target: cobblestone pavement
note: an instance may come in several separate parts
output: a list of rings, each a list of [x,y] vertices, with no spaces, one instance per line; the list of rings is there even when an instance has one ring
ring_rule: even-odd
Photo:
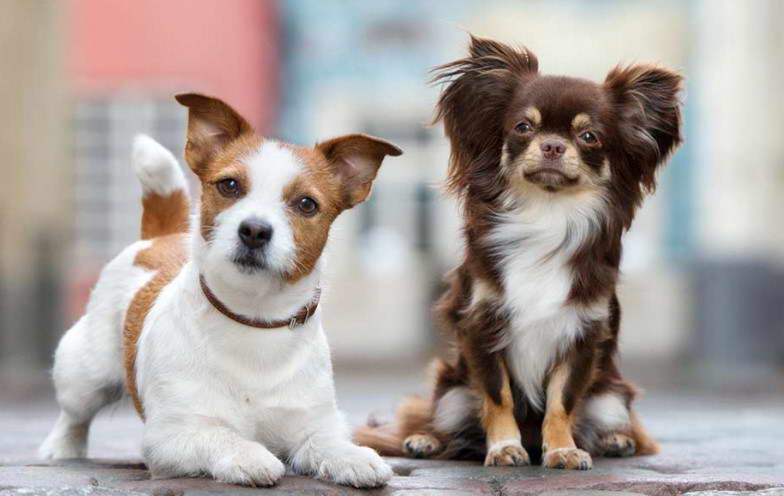
[[[0,393],[0,495],[107,495],[112,494],[169,496],[215,494],[294,494],[455,495],[478,494],[509,495],[545,494],[550,495],[709,495],[784,495],[784,399],[768,397],[741,398],[733,396],[650,393],[640,401],[640,410],[650,430],[662,443],[662,453],[656,456],[624,459],[597,459],[593,470],[582,472],[565,472],[538,467],[489,469],[473,463],[388,459],[397,474],[386,488],[370,491],[353,490],[289,474],[273,489],[240,488],[202,479],[151,480],[139,456],[142,425],[127,405],[100,415],[91,432],[90,459],[49,464],[35,459],[35,449],[54,422],[56,410],[53,400],[10,401]],[[339,398],[352,423],[361,422],[373,407],[389,408],[404,390],[416,390],[415,378],[384,377],[376,378],[364,376],[361,381],[338,378]],[[37,396],[53,396],[48,392]]]

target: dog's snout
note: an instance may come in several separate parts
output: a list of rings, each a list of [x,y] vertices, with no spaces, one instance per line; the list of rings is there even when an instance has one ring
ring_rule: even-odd
[[[551,160],[558,159],[565,153],[566,149],[566,145],[561,141],[553,139],[543,141],[540,145],[540,148],[543,153],[545,158]]]
[[[263,247],[271,240],[273,233],[273,227],[267,222],[257,218],[251,218],[243,221],[240,225],[238,231],[239,236],[243,244],[249,248],[254,249]]]

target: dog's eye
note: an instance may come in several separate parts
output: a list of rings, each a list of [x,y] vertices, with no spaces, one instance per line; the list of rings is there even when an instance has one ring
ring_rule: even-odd
[[[523,121],[516,125],[515,129],[518,133],[525,134],[529,133],[529,132],[533,131],[533,128],[529,122]]]
[[[585,143],[590,145],[594,145],[598,143],[598,139],[595,134],[589,131],[586,131],[579,135],[579,138]]]
[[[239,196],[240,192],[240,186],[238,181],[232,178],[228,178],[220,181],[216,184],[218,191],[225,197],[229,198],[233,198]]]
[[[299,211],[303,214],[307,216],[311,216],[315,214],[318,209],[318,205],[316,201],[309,197],[301,197],[297,202],[297,207]]]

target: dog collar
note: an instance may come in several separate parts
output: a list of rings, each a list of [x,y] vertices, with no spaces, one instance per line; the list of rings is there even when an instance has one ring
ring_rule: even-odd
[[[205,296],[212,306],[227,317],[241,324],[255,328],[272,329],[284,327],[288,326],[291,330],[306,323],[315,312],[318,306],[321,292],[320,288],[316,289],[313,299],[297,313],[287,320],[277,320],[271,321],[252,319],[246,317],[235,313],[230,310],[213,294],[207,285],[203,275],[199,276],[200,285]]]

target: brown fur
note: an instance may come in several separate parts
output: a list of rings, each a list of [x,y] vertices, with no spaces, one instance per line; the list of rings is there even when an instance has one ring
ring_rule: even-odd
[[[586,323],[579,340],[553,360],[542,387],[548,393],[545,413],[538,412],[511,379],[515,418],[526,449],[538,451],[541,444],[551,450],[544,460],[549,467],[588,468],[590,461],[576,447],[599,455],[607,442],[618,444],[628,435],[636,442],[636,454],[651,454],[656,448],[632,410],[630,432],[604,433],[579,414],[587,398],[609,392],[619,396],[629,409],[636,390],[621,377],[616,362],[620,308],[615,292],[621,256],[621,236],[630,226],[645,193],[655,189],[655,173],[680,142],[680,75],[648,64],[612,69],[603,84],[569,77],[539,75],[537,58],[526,48],[516,49],[491,40],[472,37],[468,57],[437,67],[435,81],[446,84],[437,105],[436,120],[442,121],[452,148],[446,186],[462,202],[464,221],[465,257],[461,265],[447,277],[447,289],[435,305],[435,318],[455,344],[454,355],[441,365],[428,411],[435,412],[440,398],[453,388],[467,385],[485,400],[479,412],[467,412],[466,424],[456,433],[429,432],[446,443],[439,457],[481,459],[494,427],[508,417],[503,366],[511,319],[505,310],[501,260],[497,255],[500,248],[525,250],[525,237],[511,246],[498,246],[488,236],[497,224],[497,216],[532,194],[572,195],[576,198],[603,199],[599,220],[571,257],[572,286],[564,305],[587,306],[607,305],[608,318]],[[557,160],[544,155],[545,140],[557,140],[566,152]],[[398,429],[399,441],[412,432]],[[570,245],[570,230],[560,247]]]
[[[144,418],[143,406],[136,385],[136,371],[135,367],[137,344],[145,319],[162,289],[175,278],[187,260],[186,234],[176,233],[154,239],[151,246],[138,252],[134,261],[134,265],[155,272],[153,278],[136,293],[130,304],[126,313],[123,332],[123,348],[127,390],[134,406],[140,416]]]
[[[200,204],[200,231],[203,238],[207,241],[211,240],[215,217],[224,210],[230,207],[242,198],[252,188],[247,170],[241,159],[260,147],[263,141],[260,137],[249,135],[243,135],[238,137],[219,152],[214,152],[212,161],[208,162],[198,169],[197,174],[202,184],[202,192]],[[220,181],[231,178],[239,182],[240,192],[236,197],[227,197],[218,192],[217,185]]]
[[[295,270],[285,276],[291,283],[295,282],[312,271],[322,252],[327,241],[331,224],[345,207],[342,197],[342,186],[335,176],[329,171],[328,163],[324,156],[314,150],[301,147],[290,147],[305,166],[305,172],[293,182],[287,186],[283,193],[284,202],[290,206],[288,213],[297,250]],[[315,200],[319,205],[317,214],[310,216],[303,215],[297,211],[297,202],[304,197],[309,197]]]
[[[189,226],[189,200],[185,191],[175,191],[165,196],[154,193],[146,193],[142,198],[143,210],[141,225],[141,239],[146,240],[175,233],[186,232]]]

